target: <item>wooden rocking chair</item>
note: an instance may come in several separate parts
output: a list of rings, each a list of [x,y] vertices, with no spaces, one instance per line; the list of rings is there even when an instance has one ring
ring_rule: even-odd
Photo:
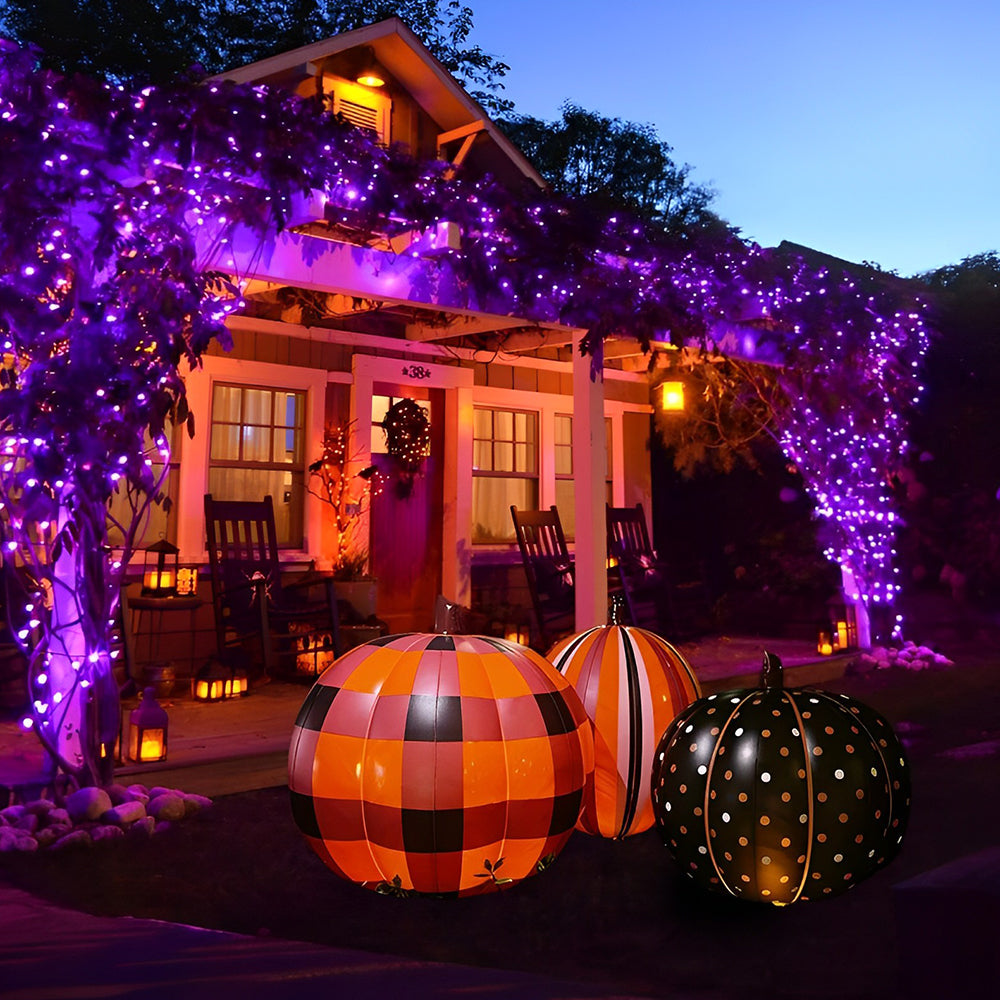
[[[255,639],[260,641],[263,670],[268,676],[313,677],[341,652],[337,606],[331,575],[311,572],[289,583],[283,583],[278,554],[272,496],[266,496],[263,501],[220,501],[207,494],[204,500],[213,603],[219,657],[227,666],[243,656],[244,642]],[[308,601],[301,596],[312,586],[323,590],[323,599]]]
[[[651,630],[669,639],[688,638],[710,628],[711,611],[707,588],[700,579],[679,583],[673,579],[668,565],[651,545],[642,503],[632,507],[606,507],[608,551],[614,562],[620,583],[626,623]]]
[[[512,505],[511,512],[537,625],[537,638],[534,644],[542,652],[547,651],[556,639],[573,631],[575,623],[575,582],[573,561],[568,552],[557,508],[553,506],[547,511],[520,511]]]

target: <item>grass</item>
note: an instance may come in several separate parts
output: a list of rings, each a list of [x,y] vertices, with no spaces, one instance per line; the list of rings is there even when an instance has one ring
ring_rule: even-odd
[[[884,998],[894,993],[900,949],[894,928],[892,884],[994,843],[1000,819],[995,789],[1000,786],[1000,758],[995,754],[964,760],[941,756],[940,750],[997,737],[1000,715],[1000,665],[990,655],[968,655],[952,671],[914,674],[893,670],[835,686],[877,708],[907,734],[914,779],[914,808],[904,852],[893,864],[841,898],[783,909],[750,905],[703,894],[681,878],[654,831],[617,843],[575,834],[551,869],[497,894],[460,900],[385,897],[341,881],[311,852],[291,820],[287,789],[277,788],[217,799],[213,808],[150,840],[127,839],[82,850],[3,858],[0,878],[65,905],[103,915],[130,915],[440,961],[534,971],[561,978],[609,984],[614,990],[656,997],[692,993],[699,996]]]

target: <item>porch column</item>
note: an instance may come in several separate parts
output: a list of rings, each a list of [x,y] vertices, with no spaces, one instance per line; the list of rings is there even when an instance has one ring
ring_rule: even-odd
[[[471,606],[471,553],[473,434],[473,389],[471,385],[464,385],[445,393],[446,441],[444,472],[444,518],[442,544],[442,591],[446,598],[464,606]]]
[[[607,548],[605,511],[606,441],[604,422],[604,387],[602,374],[596,381],[591,378],[591,356],[580,354],[580,341],[586,331],[578,331],[573,338],[573,456],[576,526],[575,557],[575,601],[576,627],[578,631],[607,623]]]

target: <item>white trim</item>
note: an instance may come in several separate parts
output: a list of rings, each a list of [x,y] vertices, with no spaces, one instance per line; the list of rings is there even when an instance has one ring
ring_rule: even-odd
[[[319,450],[323,438],[326,404],[327,371],[240,359],[229,357],[203,356],[201,368],[189,372],[185,378],[189,406],[195,417],[196,434],[193,438],[184,437],[181,444],[178,489],[178,534],[179,560],[192,565],[206,562],[203,498],[207,490],[209,462],[211,403],[214,383],[219,382],[276,387],[305,391],[307,395],[305,422],[305,466],[309,464],[311,456]],[[303,523],[304,545],[302,550],[282,551],[282,557],[292,561],[315,559],[322,566],[321,536],[324,511],[322,502],[306,491]]]

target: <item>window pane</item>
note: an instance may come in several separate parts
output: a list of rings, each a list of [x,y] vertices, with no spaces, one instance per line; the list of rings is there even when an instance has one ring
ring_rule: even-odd
[[[234,461],[239,460],[239,429],[238,425],[213,424],[211,435],[211,446],[210,457],[215,460]]]
[[[492,430],[492,411],[485,409],[474,409],[473,420],[474,439],[492,439],[493,435]]]
[[[554,428],[556,445],[571,445],[572,441],[572,417],[565,415],[556,415]]]
[[[509,508],[512,504],[520,509],[537,509],[538,501],[537,481],[532,479],[518,479],[498,477],[476,477],[473,481],[473,543],[512,542],[515,538],[513,524]]]
[[[221,422],[238,423],[240,419],[241,396],[242,390],[238,387],[222,385],[215,385],[213,392],[213,405],[212,409],[213,419]]]
[[[514,414],[510,411],[493,411],[494,421],[494,433],[493,435],[496,440],[513,441],[513,426]]]
[[[209,469],[209,491],[216,500],[261,500],[267,495],[273,496],[278,544],[285,547],[301,546],[303,541],[302,523],[304,504],[303,475],[298,472],[245,468],[216,468]]]
[[[494,446],[494,464],[493,468],[497,471],[510,472],[515,471],[514,462],[514,445],[504,442],[497,442]]]
[[[555,473],[557,476],[568,475],[572,475],[573,471],[573,464],[572,447],[568,445],[557,445],[555,448]]]
[[[490,441],[477,441],[474,442],[474,450],[473,467],[477,470],[492,470],[492,445]]]
[[[242,457],[245,462],[267,462],[271,459],[269,433],[265,427],[245,426],[242,430]]]
[[[555,487],[555,497],[561,523],[566,539],[575,539],[575,485],[572,479],[556,480]]]
[[[273,420],[272,406],[273,402],[273,394],[270,390],[254,389],[244,389],[243,412],[242,416],[243,422],[260,425],[271,425]]]

